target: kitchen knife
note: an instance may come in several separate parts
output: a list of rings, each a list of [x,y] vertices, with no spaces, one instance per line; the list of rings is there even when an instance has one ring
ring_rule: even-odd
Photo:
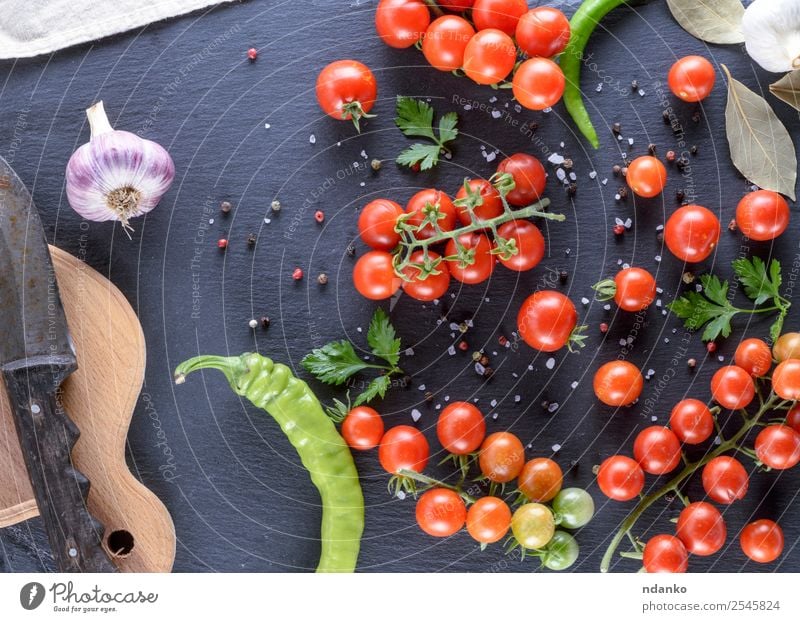
[[[114,572],[116,568],[102,546],[103,526],[88,512],[87,499],[90,483],[72,464],[71,451],[80,433],[61,406],[59,393],[61,384],[78,366],[70,337],[47,244],[38,213],[26,188],[5,160],[0,157],[0,365],[29,477],[54,557],[60,571]]]

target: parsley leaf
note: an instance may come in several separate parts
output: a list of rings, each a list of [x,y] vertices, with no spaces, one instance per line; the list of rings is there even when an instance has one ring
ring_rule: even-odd
[[[374,355],[385,360],[394,367],[399,363],[400,339],[396,337],[396,332],[389,319],[386,313],[379,306],[376,310],[371,321],[367,334],[367,341]]]
[[[423,101],[408,97],[398,96],[396,106],[397,115],[395,122],[399,129],[408,137],[424,137],[436,143],[431,145],[416,143],[399,154],[396,160],[398,164],[411,167],[418,165],[421,170],[428,170],[437,164],[442,151],[449,151],[445,145],[456,138],[458,134],[457,126],[458,118],[456,112],[449,112],[441,116],[439,120],[437,137],[433,127],[434,110],[430,105]]]
[[[302,359],[301,363],[305,369],[324,383],[338,385],[345,383],[351,376],[370,366],[367,362],[363,361],[356,353],[351,342],[344,340],[327,343],[321,348],[316,348]]]

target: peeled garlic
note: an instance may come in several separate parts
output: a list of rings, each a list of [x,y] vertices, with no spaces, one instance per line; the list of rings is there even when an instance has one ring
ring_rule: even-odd
[[[760,66],[769,71],[777,73],[800,69],[800,0],[755,0],[745,11],[742,24],[747,52]]]
[[[91,129],[90,142],[83,145],[74,152],[66,167],[66,190],[68,201],[74,210],[89,220],[96,221],[116,220],[121,222],[124,228],[129,229],[129,220],[153,210],[172,183],[175,172],[173,160],[165,149],[158,144],[126,131],[114,130],[110,124],[101,101],[86,111]]]

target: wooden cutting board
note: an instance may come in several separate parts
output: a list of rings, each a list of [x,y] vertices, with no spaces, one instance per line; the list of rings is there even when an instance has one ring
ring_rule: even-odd
[[[63,385],[63,405],[82,433],[73,452],[74,464],[92,481],[88,501],[91,513],[105,526],[104,544],[120,570],[135,572],[170,572],[174,561],[176,540],[173,522],[166,508],[157,497],[131,474],[125,460],[125,443],[130,422],[143,382],[146,356],[145,341],[138,318],[121,292],[107,279],[78,259],[52,246],[51,251],[61,295],[77,354],[79,368]],[[6,527],[38,515],[4,388],[0,382],[0,527]]]

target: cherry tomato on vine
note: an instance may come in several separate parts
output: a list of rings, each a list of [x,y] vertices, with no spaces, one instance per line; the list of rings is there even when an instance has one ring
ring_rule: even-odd
[[[466,251],[474,251],[472,263],[463,267],[458,259],[448,260],[447,263],[451,276],[457,280],[466,284],[477,284],[487,280],[494,270],[496,259],[492,252],[492,245],[486,235],[476,232],[461,234],[457,239]],[[457,256],[458,252],[455,240],[449,239],[445,249],[445,256],[450,257]]]
[[[620,455],[614,455],[604,460],[600,466],[597,475],[598,485],[603,493],[611,499],[619,501],[627,501],[635,497],[642,491],[644,484],[644,473],[638,462],[626,456]]]
[[[704,467],[702,473],[702,484],[707,495],[713,500],[722,504],[730,504],[745,497],[749,486],[749,476],[743,465],[735,458],[728,456],[718,456],[707,463]]]
[[[772,386],[774,393],[783,399],[795,401],[800,400],[800,359],[786,359],[778,364],[773,371],[772,376]]]
[[[776,192],[764,190],[758,190],[745,195],[738,204],[736,211],[736,224],[745,236],[755,241],[767,241],[775,239],[783,233],[788,227],[790,218],[790,212],[788,204],[784,198]]]
[[[667,172],[665,166],[656,158],[652,156],[641,156],[634,159],[628,166],[627,174],[625,178],[628,185],[636,195],[646,198],[653,198],[662,192],[666,184],[667,178]]]
[[[746,525],[740,535],[740,546],[747,557],[754,561],[761,563],[769,563],[777,559],[782,554],[784,546],[784,536],[781,527],[773,521],[768,519],[760,519]]]
[[[497,432],[488,436],[481,445],[479,456],[479,464],[481,472],[488,480],[498,483],[506,483],[516,478],[522,469],[525,461],[523,444],[516,435],[508,432]]]
[[[672,535],[662,534],[653,537],[646,543],[643,553],[643,565],[647,573],[685,573],[688,568],[688,554],[686,548],[680,539]]]
[[[539,549],[547,545],[551,540],[555,532],[555,524],[552,511],[546,506],[538,503],[528,503],[519,507],[513,514],[511,522],[512,533],[521,546],[527,549]]]
[[[792,468],[800,462],[800,433],[785,425],[767,425],[757,436],[755,442],[755,449],[758,459],[767,466],[777,470],[782,470]]]
[[[388,199],[379,198],[369,202],[361,211],[358,221],[359,234],[363,242],[375,250],[391,251],[400,242],[400,236],[395,230],[395,225],[398,217],[404,213],[401,206],[395,202]]]
[[[679,516],[676,531],[678,538],[682,541],[688,552],[701,556],[709,556],[720,550],[725,542],[727,531],[723,517],[715,507],[706,502],[694,502],[683,509]]]
[[[667,247],[677,258],[689,263],[703,261],[712,253],[718,242],[721,229],[719,219],[710,211],[704,207],[692,204],[680,207],[671,215],[666,224],[664,238]]]
[[[439,211],[438,226],[443,231],[451,231],[456,227],[457,210],[449,196],[440,190],[429,188],[418,192],[411,197],[406,205],[405,212],[412,215],[406,220],[410,225],[420,226],[425,218],[427,210],[437,206]],[[426,222],[424,226],[413,234],[416,239],[424,240],[433,237],[438,234],[430,222]]]
[[[518,477],[517,487],[520,491],[529,501],[543,503],[552,500],[561,490],[563,483],[563,472],[559,465],[554,461],[548,458],[536,458],[526,462]]]
[[[425,33],[430,23],[430,13],[426,4],[421,0],[380,0],[375,15],[376,32],[386,44],[394,48],[406,48],[415,44]]]
[[[343,438],[351,448],[361,450],[368,450],[378,446],[384,434],[384,424],[382,418],[378,412],[372,408],[365,406],[359,406],[350,410],[343,422],[341,430]]]
[[[466,455],[476,451],[484,440],[486,429],[484,417],[480,410],[472,404],[467,402],[452,402],[441,411],[437,423],[437,436],[444,449],[451,454],[460,455]]]
[[[542,564],[550,570],[559,571],[565,570],[572,566],[578,558],[580,549],[576,539],[569,533],[562,531],[555,531],[554,535],[546,546],[544,554],[542,558]]]
[[[514,240],[518,252],[507,259],[498,256],[501,264],[507,268],[518,272],[527,271],[538,265],[544,256],[545,250],[545,240],[538,227],[529,221],[523,220],[514,220],[505,223],[498,228],[497,235],[507,240]]]
[[[428,28],[422,42],[422,51],[427,61],[437,70],[449,72],[460,68],[463,64],[465,50],[469,41],[476,32],[468,21],[461,17],[453,15],[445,15],[434,20]]]
[[[569,343],[577,324],[577,312],[573,303],[564,295],[559,292],[548,290],[540,290],[528,297],[523,303],[518,314],[517,322],[519,334],[528,345],[537,350],[544,352],[555,352]]]
[[[326,114],[338,120],[353,120],[357,129],[359,129],[359,119],[366,115],[373,108],[377,95],[377,83],[374,76],[368,67],[356,60],[342,60],[329,63],[319,74],[316,84],[316,95],[319,105]]]
[[[723,407],[731,410],[745,408],[750,404],[755,396],[755,385],[753,379],[746,370],[735,365],[721,367],[713,376],[711,382],[711,390],[712,398]]]
[[[714,431],[714,421],[712,413],[706,404],[696,399],[688,398],[679,402],[673,407],[670,417],[670,426],[678,438],[684,443],[694,445],[706,441]]]
[[[800,359],[800,333],[796,332],[784,333],[779,337],[773,346],[772,352],[774,359],[780,362],[789,359]]]
[[[668,74],[668,84],[671,91],[682,100],[688,102],[698,102],[706,98],[712,92],[715,81],[715,71],[713,65],[705,58],[695,55],[690,55],[680,59],[673,64]]]
[[[463,69],[466,75],[478,84],[497,84],[507,77],[514,67],[516,59],[516,47],[510,36],[498,29],[486,29],[478,32],[470,39],[465,49],[464,56]]]
[[[560,518],[560,526],[570,529],[576,529],[584,526],[589,523],[593,516],[595,509],[594,502],[590,494],[585,490],[579,488],[572,487],[560,491],[552,501],[552,506],[553,510]]]
[[[421,472],[425,469],[429,458],[429,445],[425,437],[417,429],[407,425],[399,425],[388,430],[380,441],[378,455],[381,466],[390,474],[397,474],[402,469],[406,469]]]
[[[492,28],[500,30],[510,36],[514,35],[519,19],[528,9],[526,0],[475,0],[472,10],[472,18],[477,30],[481,31]]]
[[[786,420],[786,424],[800,434],[800,405],[796,405],[787,413]]]
[[[762,377],[770,370],[772,363],[772,357],[769,346],[762,339],[750,338],[743,341],[737,346],[734,357],[735,364],[745,370],[751,375],[755,377]]]
[[[471,8],[474,4],[474,0],[437,0],[437,4],[443,8],[449,11],[456,12],[463,12]]]
[[[512,515],[509,507],[501,498],[490,496],[479,498],[469,509],[466,518],[467,530],[470,536],[478,542],[485,544],[494,543],[505,537],[510,527]]]
[[[503,207],[499,192],[489,181],[482,179],[471,179],[467,181],[469,191],[462,185],[456,195],[456,200],[461,203],[473,199],[476,203],[473,209],[473,213],[478,222],[497,217],[503,213]],[[472,224],[472,218],[467,207],[462,205],[458,210],[458,219],[464,225]]]
[[[425,279],[419,278],[421,272],[419,267],[410,265],[403,270],[404,274],[409,280],[402,280],[403,291],[416,300],[425,301],[431,301],[442,297],[447,290],[450,282],[449,270],[445,261],[441,261],[435,269],[437,274],[430,273]],[[420,264],[425,262],[424,251],[419,250],[411,253],[410,261]],[[441,257],[433,251],[428,251],[428,259],[433,262]]]
[[[421,529],[431,536],[438,537],[447,537],[456,533],[464,526],[467,513],[465,503],[458,493],[452,490],[444,488],[434,488],[423,493],[417,502],[415,515],[417,522]]]
[[[607,405],[617,407],[630,405],[638,399],[642,391],[644,382],[640,370],[629,361],[615,360],[604,364],[596,371],[593,381],[593,386],[595,394],[600,401]]]
[[[353,272],[353,280],[356,290],[363,296],[372,300],[382,300],[390,297],[400,288],[401,280],[395,273],[391,253],[375,250],[366,253],[357,260]]]
[[[680,443],[674,432],[665,426],[650,426],[641,431],[636,437],[633,448],[634,456],[645,472],[656,475],[666,474],[674,470],[681,463],[681,452]]]
[[[531,110],[541,110],[554,106],[562,97],[565,86],[565,78],[560,66],[547,58],[535,57],[524,61],[515,71],[512,82],[512,91],[516,100],[524,107]]]
[[[533,156],[525,153],[515,153],[501,161],[497,168],[497,173],[506,173],[511,175],[515,183],[515,188],[506,194],[506,199],[510,205],[521,207],[527,206],[540,199],[543,195],[546,183],[546,172],[540,161]]]
[[[656,299],[656,281],[649,271],[636,267],[629,267],[619,271],[614,279],[615,287],[614,300],[621,310],[637,312],[647,308]]]
[[[517,44],[523,52],[529,56],[552,57],[562,52],[569,41],[571,33],[570,24],[564,13],[557,9],[549,7],[537,7],[528,11],[520,17],[516,27],[515,35]]]

